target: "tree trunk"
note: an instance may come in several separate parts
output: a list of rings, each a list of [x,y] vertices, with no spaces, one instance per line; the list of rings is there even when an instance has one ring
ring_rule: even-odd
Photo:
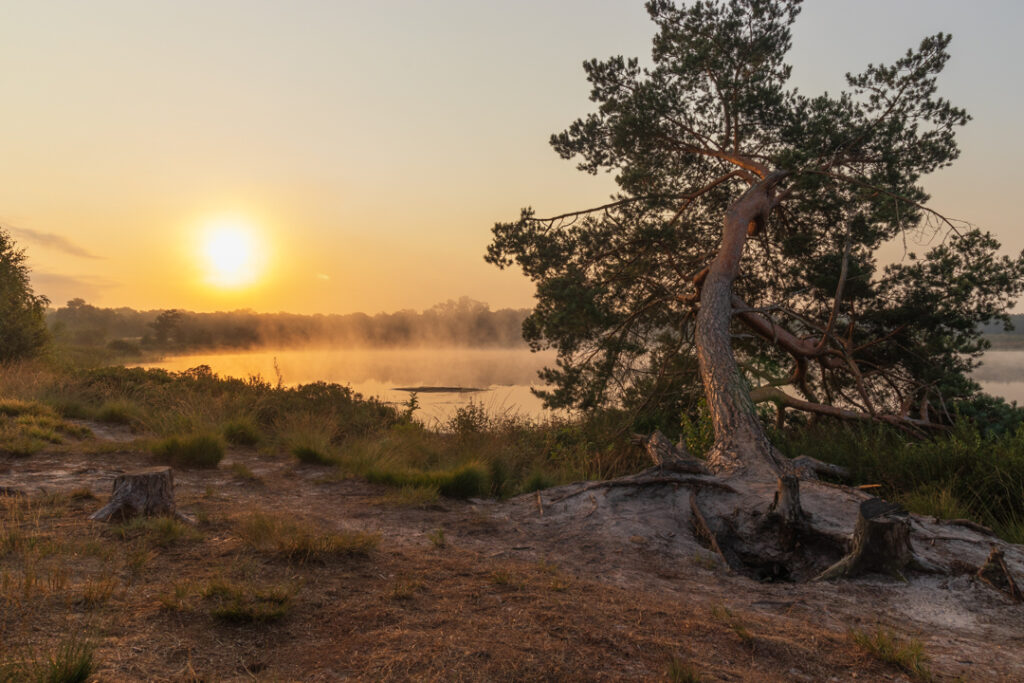
[[[771,208],[770,191],[785,174],[776,171],[754,185],[730,207],[725,216],[721,246],[710,266],[701,288],[700,309],[696,319],[695,338],[703,384],[715,435],[715,444],[708,457],[708,462],[713,470],[729,474],[747,473],[754,476],[773,480],[786,471],[759,421],[747,386],[733,355],[730,332],[732,316],[732,284],[739,271],[739,266],[749,229],[765,219]]]
[[[112,495],[108,504],[90,516],[90,520],[103,521],[124,521],[136,516],[173,516],[188,522],[192,520],[176,511],[173,492],[174,487],[172,470],[168,467],[152,467],[119,475],[114,480]]]

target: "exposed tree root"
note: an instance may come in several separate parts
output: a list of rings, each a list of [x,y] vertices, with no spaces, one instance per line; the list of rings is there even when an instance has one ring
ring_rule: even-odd
[[[733,488],[725,482],[712,478],[704,478],[695,476],[669,475],[660,475],[660,468],[654,467],[639,474],[612,480],[587,483],[576,490],[550,500],[548,504],[554,504],[579,495],[599,489],[605,489],[621,487],[642,487],[654,485],[675,484],[697,487],[708,487],[730,492],[736,492]]]
[[[1008,567],[1002,550],[998,547],[993,545],[989,556],[984,565],[978,569],[977,575],[979,579],[1009,596],[1016,602],[1024,602],[1024,594],[1018,586]]]

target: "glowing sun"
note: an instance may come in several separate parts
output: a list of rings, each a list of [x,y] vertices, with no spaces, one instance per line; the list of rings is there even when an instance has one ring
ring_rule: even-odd
[[[260,277],[264,264],[263,249],[256,230],[252,225],[240,220],[220,220],[210,224],[204,234],[202,246],[208,283],[223,288],[236,288],[252,284]]]

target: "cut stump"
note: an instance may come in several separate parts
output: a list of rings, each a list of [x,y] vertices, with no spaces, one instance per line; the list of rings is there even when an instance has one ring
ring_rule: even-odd
[[[915,556],[910,541],[910,521],[907,513],[900,505],[873,498],[861,503],[850,552],[843,558],[820,574],[818,580],[856,577],[866,573],[875,572],[903,578],[903,572],[908,566],[927,571],[933,570],[927,564]]]
[[[185,521],[192,522],[187,516],[177,512],[174,500],[174,487],[172,469],[164,466],[143,469],[118,475],[114,481],[112,495],[107,505],[91,515],[89,519],[103,522],[124,521],[137,516],[171,516]]]

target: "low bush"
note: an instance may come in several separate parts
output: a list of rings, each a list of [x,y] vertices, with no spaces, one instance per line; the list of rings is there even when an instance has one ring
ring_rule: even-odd
[[[227,442],[235,446],[250,447],[256,446],[260,442],[262,438],[259,427],[252,420],[243,418],[233,420],[224,424],[222,432],[224,437]]]
[[[132,424],[138,419],[140,411],[138,406],[131,402],[126,400],[109,400],[104,402],[96,412],[95,419],[101,422],[113,424],[126,425]]]
[[[154,445],[152,451],[160,462],[173,466],[187,468],[216,468],[224,455],[224,448],[221,442],[217,437],[209,435],[197,435],[189,437],[171,437],[163,440]]]

